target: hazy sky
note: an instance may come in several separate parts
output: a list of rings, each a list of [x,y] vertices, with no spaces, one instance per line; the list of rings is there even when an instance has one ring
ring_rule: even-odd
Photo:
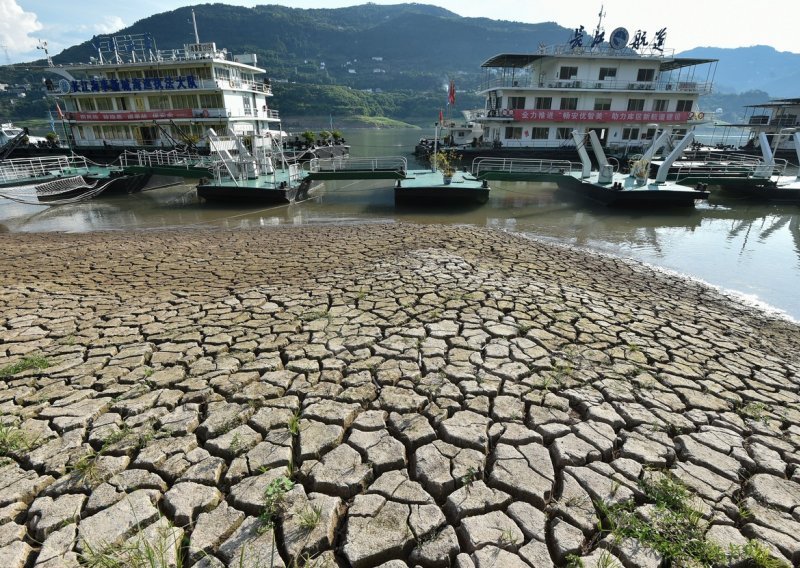
[[[628,28],[631,33],[638,29],[646,30],[649,36],[662,27],[667,27],[666,47],[681,51],[700,46],[737,47],[762,44],[772,46],[779,50],[800,53],[800,44],[797,40],[797,25],[800,20],[800,3],[795,0],[767,0],[759,4],[749,0],[676,0],[644,3],[632,0],[606,0],[604,4],[606,33],[619,26]],[[205,3],[182,0],[0,0],[0,64],[34,60],[43,57],[43,51],[35,49],[40,39],[47,41],[50,54],[55,55],[65,48],[82,42],[97,34],[112,33],[150,15],[180,7]],[[440,6],[465,17],[482,17],[531,23],[554,21],[563,26],[572,28],[583,25],[591,31],[596,25],[601,2],[594,0],[420,0],[420,2]],[[297,0],[293,1],[221,0],[225,3],[250,7],[269,3],[301,8],[330,8],[363,4],[357,0]],[[200,29],[201,37],[213,41],[213,29]],[[530,46],[520,46],[521,53],[535,49],[536,41],[533,37]],[[378,4],[399,4],[397,0],[371,0]],[[459,33],[454,29],[442,33]]]

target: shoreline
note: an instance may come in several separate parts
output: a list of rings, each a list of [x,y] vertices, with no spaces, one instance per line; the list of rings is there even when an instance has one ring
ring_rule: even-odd
[[[100,549],[117,555],[168,536],[186,566],[255,565],[277,551],[276,567],[309,556],[320,566],[550,566],[563,566],[577,557],[590,567],[605,560],[654,567],[665,557],[654,542],[636,541],[622,532],[598,533],[596,518],[622,514],[613,504],[631,503],[636,514],[655,515],[653,485],[681,486],[701,518],[701,540],[744,553],[751,540],[788,565],[800,561],[800,325],[736,302],[710,285],[634,261],[504,231],[466,226],[369,223],[247,229],[192,228],[82,233],[0,233],[0,370],[0,424],[15,435],[2,448],[4,486],[0,488],[0,522],[12,536],[0,551],[8,566],[32,564],[50,555],[69,566]]]

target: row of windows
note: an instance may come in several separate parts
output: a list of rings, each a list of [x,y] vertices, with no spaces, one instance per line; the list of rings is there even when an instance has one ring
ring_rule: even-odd
[[[558,78],[564,80],[576,79],[578,75],[578,66],[562,66],[559,71]],[[655,80],[655,69],[639,69],[637,72],[637,82],[651,82]],[[617,73],[617,68],[604,68],[600,67],[598,75],[598,80],[609,80],[616,79]]]
[[[530,129],[530,138],[534,140],[545,140],[550,138],[550,128],[544,127],[535,127]],[[523,127],[505,127],[505,139],[522,139],[523,135]],[[622,128],[622,140],[639,140],[640,136],[640,128]],[[562,127],[557,127],[555,130],[557,140],[564,140],[571,139],[572,135],[572,128]],[[642,134],[642,138],[647,139],[652,139],[655,133],[655,129],[648,129]]]
[[[578,97],[561,97],[559,104],[559,110],[577,110],[578,106]],[[537,110],[549,110],[553,109],[553,97],[536,97],[534,108]],[[612,98],[595,98],[593,110],[611,110]],[[629,99],[627,105],[627,111],[645,111],[645,99]],[[508,109],[525,109],[525,97],[508,97]],[[664,112],[668,111],[669,99],[654,99],[651,111]],[[687,112],[692,110],[693,100],[678,100],[676,106],[675,112]]]
[[[147,101],[147,110],[162,110],[192,108],[223,108],[222,96],[218,94],[182,95],[138,97],[131,99],[124,97],[103,97],[80,99],[80,111],[141,111],[145,110],[145,97]]]

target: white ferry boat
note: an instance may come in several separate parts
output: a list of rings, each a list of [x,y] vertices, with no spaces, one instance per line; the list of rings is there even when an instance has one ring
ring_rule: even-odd
[[[740,124],[727,124],[723,127],[727,131],[733,131],[744,129],[748,132],[746,141],[736,141],[740,151],[757,155],[761,154],[762,134],[765,134],[772,154],[777,158],[787,159],[794,163],[798,158],[795,138],[793,134],[800,128],[800,98],[788,98],[786,99],[776,99],[763,103],[745,106],[745,121]],[[723,139],[729,139],[728,132],[724,132]]]
[[[717,60],[675,57],[673,50],[665,48],[667,30],[663,27],[650,36],[643,29],[631,34],[626,28],[618,27],[606,38],[601,18],[593,35],[587,34],[583,26],[575,30],[566,44],[551,46],[541,46],[536,53],[503,53],[490,58],[481,65],[485,71],[480,93],[485,97],[485,116],[477,119],[484,131],[483,143],[477,148],[466,148],[463,157],[494,155],[540,158],[577,157],[572,131],[595,131],[604,149],[611,155],[625,155],[642,152],[651,142],[658,128],[670,128],[678,139],[695,125],[709,121],[712,117],[698,107],[699,95],[710,93]]]
[[[279,114],[270,104],[272,93],[269,79],[264,77],[265,69],[258,67],[256,54],[232,55],[212,42],[201,43],[195,34],[196,43],[187,44],[181,49],[159,50],[150,34],[98,37],[93,44],[98,54],[87,63],[50,67],[61,79],[51,83],[65,108],[58,107],[60,117],[67,125],[72,151],[85,155],[118,154],[125,148],[201,147],[208,146],[204,136],[208,128],[241,136],[273,134],[280,137]]]

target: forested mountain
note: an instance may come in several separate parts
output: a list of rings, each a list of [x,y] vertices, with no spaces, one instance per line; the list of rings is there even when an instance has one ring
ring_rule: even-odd
[[[769,46],[759,45],[750,47],[734,48],[699,47],[680,54],[683,56],[719,59],[715,80],[715,90],[721,93],[742,93],[754,90],[764,91],[774,98],[800,97],[800,54],[788,52],[780,52]]]
[[[254,53],[273,81],[275,105],[285,117],[334,115],[339,119],[350,115],[383,116],[419,123],[431,123],[446,100],[446,85],[450,79],[456,80],[458,109],[484,104],[474,93],[480,85],[481,63],[500,52],[526,53],[535,51],[540,44],[565,43],[572,31],[552,22],[529,24],[483,18],[464,18],[442,8],[422,4],[366,5],[333,9],[301,9],[267,4],[250,8],[215,3],[193,6],[201,41],[213,41],[233,54]],[[780,53],[767,46],[735,49],[697,48],[679,55],[720,59],[715,79],[717,93],[701,101],[701,107],[711,110],[722,107],[733,115],[743,103],[761,102],[771,96],[800,96],[800,54]],[[144,18],[114,35],[150,33],[159,49],[181,48],[194,40],[190,6]],[[46,102],[35,98],[17,102],[13,109],[0,105],[1,116],[43,116]],[[53,57],[56,65],[84,61],[97,54],[90,39]],[[42,81],[42,71],[0,68],[0,82],[15,83],[24,80],[36,85]]]
[[[478,85],[481,63],[499,52],[527,52],[535,50],[539,42],[550,43],[566,41],[570,31],[554,23],[528,24],[479,18],[464,18],[441,8],[420,4],[402,4],[386,6],[373,4],[337,9],[304,9],[267,5],[250,8],[220,4],[205,4],[194,7],[201,41],[212,41],[234,53],[254,53],[273,79],[348,86],[360,89],[394,89],[435,90],[452,78],[460,76],[459,89],[474,90]],[[160,49],[179,48],[194,41],[190,8],[186,7],[146,18],[117,33],[122,34],[150,33]],[[54,56],[55,63],[86,61],[95,53],[90,40]]]

